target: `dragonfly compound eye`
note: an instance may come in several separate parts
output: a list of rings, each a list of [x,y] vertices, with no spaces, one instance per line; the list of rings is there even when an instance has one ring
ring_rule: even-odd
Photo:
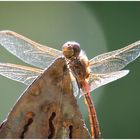
[[[80,52],[80,45],[76,42],[67,42],[63,45],[62,52],[63,50],[63,55],[68,59],[73,59],[78,57]]]

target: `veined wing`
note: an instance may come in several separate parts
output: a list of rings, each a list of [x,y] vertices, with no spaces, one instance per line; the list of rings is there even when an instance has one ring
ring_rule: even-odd
[[[97,88],[107,84],[121,78],[125,76],[129,73],[129,70],[120,70],[122,71],[118,71],[104,74],[97,74],[91,73],[89,81],[90,92],[96,89]]]
[[[43,70],[35,68],[24,66],[14,64],[6,63],[0,63],[0,75],[4,76],[13,80],[23,83],[27,85],[30,85],[34,80],[35,78],[36,80],[37,76],[43,72]]]
[[[103,73],[101,74],[111,72],[118,71],[122,69],[128,64],[134,60],[138,57],[140,56],[140,41],[138,41],[121,49],[106,53],[102,54],[98,56],[97,56],[90,60],[90,63],[89,61],[91,68],[92,72],[97,73]]]
[[[70,77],[71,77],[72,90],[73,89],[74,96],[77,97],[79,93],[80,94],[80,89],[79,90],[78,84],[75,77],[75,78],[71,72],[70,72]],[[80,95],[79,95],[80,96]]]
[[[12,31],[0,31],[0,45],[1,45],[8,50],[8,51],[22,60],[27,63],[38,67],[43,69],[47,67],[51,64],[53,60],[62,54],[62,52],[58,50],[51,48],[50,47],[39,44],[27,38]]]

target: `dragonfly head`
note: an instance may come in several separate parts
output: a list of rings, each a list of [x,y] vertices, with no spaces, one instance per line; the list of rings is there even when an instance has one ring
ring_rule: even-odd
[[[77,58],[79,56],[81,49],[80,48],[80,44],[76,42],[72,41],[68,41],[70,42],[66,42],[63,46],[62,48],[63,54],[67,59],[71,60]]]

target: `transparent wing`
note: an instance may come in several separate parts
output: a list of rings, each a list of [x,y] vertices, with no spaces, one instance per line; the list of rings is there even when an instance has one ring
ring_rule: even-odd
[[[95,57],[92,59],[91,59],[89,63],[90,63],[91,68],[92,72],[97,73],[106,73],[111,72],[118,71],[122,69],[128,64],[134,60],[138,57],[140,56],[140,41],[138,41],[134,43],[121,49],[106,53],[100,55]]]
[[[120,71],[114,72],[103,74],[97,74],[91,73],[90,77],[89,82],[90,91],[92,91],[99,87],[100,87],[114,81],[123,77],[129,73],[129,70],[122,70]]]
[[[35,42],[27,38],[16,33],[12,31],[0,31],[0,45],[1,45],[8,50],[8,51],[22,60],[27,63],[38,67],[43,69],[47,67],[51,64],[53,60],[62,54],[62,52],[58,50],[42,45]]]
[[[39,74],[43,72],[43,70],[29,67],[19,65],[7,63],[0,63],[0,75],[4,76],[13,80],[23,83],[27,85],[30,85]]]
[[[74,95],[75,97],[79,96],[77,95],[81,93],[80,92],[76,79],[70,71],[71,82]]]

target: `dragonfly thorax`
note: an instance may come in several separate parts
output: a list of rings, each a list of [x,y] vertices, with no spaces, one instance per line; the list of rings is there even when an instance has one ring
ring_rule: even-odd
[[[76,42],[72,41],[68,41],[70,42],[66,42],[63,46],[62,48],[63,54],[66,58],[70,60],[74,60],[74,59],[78,58],[79,55],[81,50],[80,48],[80,44]]]
[[[89,75],[89,72],[87,64],[86,65],[85,61],[80,61],[80,59],[76,59],[72,61],[69,63],[69,66],[74,76],[76,77],[78,81],[82,81],[86,79],[88,79]]]

